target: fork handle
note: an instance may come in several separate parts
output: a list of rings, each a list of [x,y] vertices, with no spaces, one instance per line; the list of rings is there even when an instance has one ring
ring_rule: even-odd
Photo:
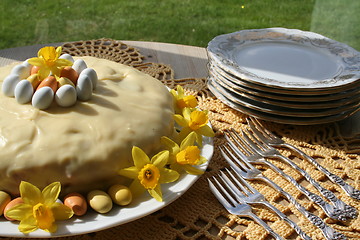
[[[339,240],[346,239],[346,237],[342,234],[338,232],[337,232],[331,227],[325,224],[323,220],[317,216],[307,211],[293,196],[286,192],[279,186],[271,180],[265,176],[261,176],[261,178],[259,178],[267,183],[290,201],[310,222],[320,229],[326,240]]]
[[[311,240],[311,239],[297,224],[290,219],[283,213],[279,210],[273,205],[266,201],[262,201],[257,203],[262,204],[264,205],[275,212],[280,218],[288,223],[302,239],[307,240]]]
[[[335,214],[334,214],[338,220],[345,221],[348,217],[352,218],[356,218],[357,214],[357,210],[353,207],[349,205],[348,205],[336,197],[336,195],[331,191],[323,187],[308,174],[308,173],[298,166],[288,158],[279,154],[277,157],[287,163],[305,177],[305,179],[309,181],[323,196],[329,200],[334,204],[334,208]]]
[[[260,225],[270,234],[277,240],[284,240],[284,238],[282,237],[274,231],[271,227],[255,214],[251,212],[249,212],[248,216],[250,217]]]
[[[331,218],[336,219],[338,218],[338,215],[336,215],[336,211],[334,211],[334,207],[331,205],[325,202],[324,199],[317,195],[309,191],[304,187],[297,182],[294,178],[286,174],[276,166],[270,162],[266,161],[252,161],[261,164],[265,164],[271,168],[289,181],[294,185],[304,194],[312,201],[320,207],[326,214],[328,216]]]
[[[309,161],[316,167],[326,175],[333,183],[337,184],[344,190],[346,194],[355,199],[360,200],[360,191],[357,189],[346,183],[343,179],[329,171],[320,164],[313,158],[302,151],[296,147],[291,145],[292,144],[285,143],[281,143],[283,144],[270,144],[275,146],[275,145],[279,146],[286,147],[296,152],[303,157]]]

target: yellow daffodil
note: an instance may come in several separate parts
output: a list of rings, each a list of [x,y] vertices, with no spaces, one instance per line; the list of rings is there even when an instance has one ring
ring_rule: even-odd
[[[138,196],[146,190],[148,191],[150,195],[158,201],[162,201],[161,183],[167,183],[176,181],[179,177],[179,173],[173,170],[165,168],[169,158],[169,151],[162,151],[157,154],[150,159],[143,150],[139,148],[134,146],[132,149],[132,155],[134,163],[134,166],[128,168],[120,169],[119,174],[129,178],[135,179],[132,183],[129,188],[134,196]]]
[[[198,103],[196,97],[192,95],[185,95],[184,90],[180,85],[177,85],[177,87],[176,92],[174,89],[170,90],[171,95],[172,94],[174,101],[174,105],[175,113],[181,114],[182,113],[182,109],[187,108],[194,108],[196,107]]]
[[[50,71],[55,77],[59,77],[62,66],[63,67],[72,65],[72,62],[68,60],[64,59],[59,59],[60,55],[61,55],[62,49],[61,47],[57,47],[56,49],[53,47],[42,47],[38,52],[38,57],[30,58],[28,61],[31,65],[40,67],[39,71],[38,73],[41,79],[43,79],[50,75]]]
[[[45,187],[42,192],[35,186],[27,182],[22,181],[19,188],[21,197],[23,202],[9,209],[5,214],[9,217],[14,219],[20,221],[19,230],[24,233],[29,233],[38,229],[42,229],[49,232],[55,232],[57,229],[56,220],[65,220],[71,218],[74,212],[68,207],[63,204],[56,201],[61,190],[61,186],[59,182],[55,182]]]
[[[200,150],[197,145],[195,147],[196,133],[192,132],[181,142],[180,146],[172,140],[167,137],[163,136],[161,139],[161,141],[165,146],[168,150],[170,154],[169,160],[170,168],[180,173],[183,170],[190,174],[196,175],[203,174],[203,171],[192,166],[196,165],[200,165],[206,162],[207,160],[206,158],[200,155]]]
[[[189,133],[194,132],[196,133],[196,141],[199,145],[201,148],[202,144],[202,136],[213,137],[215,135],[212,129],[212,128],[207,125],[209,120],[207,115],[207,111],[192,110],[189,108],[184,108],[182,114],[183,115],[177,114],[174,115],[174,119],[182,128],[179,134],[179,140],[182,141]]]

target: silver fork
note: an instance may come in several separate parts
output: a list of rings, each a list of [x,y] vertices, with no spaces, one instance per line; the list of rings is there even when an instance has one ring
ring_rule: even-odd
[[[226,208],[229,213],[240,216],[244,216],[249,217],[255,221],[260,225],[270,234],[277,240],[285,240],[281,236],[274,231],[271,227],[255,214],[252,211],[251,206],[240,200],[233,195],[235,194],[231,194],[231,189],[225,182],[221,183],[213,176],[212,181],[208,179],[210,189],[221,204]],[[218,177],[221,179],[221,176]]]
[[[296,232],[302,239],[307,240],[312,239],[304,232],[302,230],[296,223],[291,220],[284,214],[266,200],[264,196],[249,184],[238,174],[233,170],[234,173],[227,169],[226,168],[227,175],[221,172],[221,176],[224,181],[232,188],[232,190],[240,199],[249,204],[260,204],[265,206],[275,212],[280,218],[288,223]],[[229,175],[231,179],[228,178]],[[240,192],[239,188],[242,190]],[[237,175],[237,177],[234,176]]]
[[[336,209],[339,209],[338,213],[338,217],[337,219],[345,221],[347,217],[348,218],[356,218],[357,214],[357,210],[353,207],[345,203],[336,197],[336,195],[331,191],[323,187],[315,180],[305,171],[292,161],[288,158],[284,156],[276,149],[263,142],[256,138],[255,134],[251,132],[246,130],[246,135],[243,130],[243,137],[248,144],[251,145],[252,149],[257,153],[266,158],[271,158],[280,160],[288,164],[302,175],[308,181],[326,198],[333,203]]]
[[[226,144],[222,146],[221,145],[220,150],[225,159],[235,171],[239,174],[244,178],[250,180],[258,180],[263,181],[272,187],[285,197],[313,224],[320,229],[326,240],[339,240],[346,239],[346,237],[329,226],[325,224],[323,220],[317,216],[309,212],[291,195],[283,190],[282,188],[268,178],[262,174],[262,172],[246,161],[245,162],[246,156],[243,154],[238,154],[234,151],[231,151],[231,145]]]
[[[334,206],[325,202],[323,198],[316,194],[311,192],[301,185],[292,177],[286,174],[276,166],[254,151],[250,145],[243,140],[241,138],[234,130],[230,131],[225,131],[225,137],[230,145],[232,145],[232,149],[238,153],[241,152],[239,148],[247,155],[246,160],[251,163],[255,163],[262,164],[266,165],[285,178],[294,185],[306,196],[323,210],[327,216],[334,219],[338,219],[340,210],[334,208]]]
[[[302,151],[296,147],[292,145],[287,143],[280,138],[275,135],[270,131],[264,128],[259,122],[256,118],[250,117],[247,121],[251,129],[257,136],[257,137],[271,146],[278,147],[285,147],[292,150],[296,152],[301,156],[305,158],[327,176],[333,183],[337,184],[344,190],[346,194],[355,199],[360,200],[360,190],[356,189],[350,185],[346,183],[343,179],[329,171],[320,164],[313,158]]]

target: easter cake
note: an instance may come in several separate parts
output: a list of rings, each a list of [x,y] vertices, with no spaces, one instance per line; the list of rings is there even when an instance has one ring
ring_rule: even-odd
[[[92,57],[80,57],[72,59],[67,55],[67,61],[74,61],[73,68],[78,68],[78,72],[85,71],[89,76],[83,77],[93,79],[80,85],[80,75],[77,84],[72,83],[65,84],[70,91],[59,92],[60,87],[56,93],[51,93],[51,83],[46,84],[40,90],[45,88],[43,95],[35,97],[36,92],[28,91],[25,85],[21,88],[5,82],[12,75],[12,71],[21,71],[17,75],[23,74],[23,70],[30,71],[29,65],[32,61],[14,64],[0,68],[0,82],[2,90],[0,97],[1,116],[0,121],[0,189],[14,195],[19,194],[19,185],[21,181],[30,182],[38,187],[43,188],[54,181],[61,182],[63,194],[70,192],[84,192],[95,189],[100,189],[125,180],[118,174],[119,170],[133,165],[131,155],[132,146],[137,146],[150,155],[159,150],[161,136],[172,136],[174,130],[173,109],[173,102],[172,97],[168,90],[160,81],[131,67],[103,59]],[[66,65],[66,61],[61,60],[56,63],[47,63],[51,73],[62,77],[60,72],[55,73],[55,69],[51,69],[52,64]],[[46,94],[54,95],[51,101],[46,101]],[[16,70],[16,65],[25,65],[26,67]],[[27,72],[22,78],[27,78],[31,73]],[[68,75],[64,81],[68,81],[72,77]],[[40,73],[49,75],[49,71]],[[88,92],[83,92],[87,85]]]

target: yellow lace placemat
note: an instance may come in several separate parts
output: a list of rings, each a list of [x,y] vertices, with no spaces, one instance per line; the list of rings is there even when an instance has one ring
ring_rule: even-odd
[[[138,50],[118,41],[110,39],[91,40],[63,44],[63,50],[73,55],[89,55],[112,60],[132,66],[153,76],[171,88],[179,84],[184,87],[187,93],[197,96],[200,108],[209,111],[209,117],[216,135],[214,139],[215,151],[207,170],[191,188],[176,201],[164,208],[150,215],[129,223],[105,230],[83,235],[61,238],[68,239],[88,240],[93,239],[174,239],[240,239],[259,240],[272,239],[265,230],[249,218],[239,217],[228,213],[212,194],[208,186],[207,178],[215,175],[222,169],[228,166],[217,148],[225,142],[223,134],[224,130],[232,128],[238,131],[247,128],[246,115],[232,109],[214,97],[208,89],[206,83],[206,79],[174,79],[174,74],[170,65],[155,63],[142,63],[143,57]],[[360,141],[342,137],[336,124],[328,124],[312,126],[295,126],[279,124],[268,122],[262,122],[266,127],[287,142],[298,147],[306,153],[319,161],[325,168],[343,178],[354,187],[360,190]],[[263,166],[257,166],[264,174],[293,196],[309,211],[323,219],[325,223],[351,239],[360,239],[360,217],[344,222],[336,221],[328,218],[318,206],[308,200],[294,187],[277,173]],[[304,217],[300,213],[293,205],[288,202],[276,191],[262,182],[258,181],[249,182],[264,195],[268,201],[277,207],[286,215],[297,222],[300,227],[313,239],[324,239],[322,233]],[[351,199],[337,186],[328,181],[325,175],[317,170],[309,161],[297,159],[297,164],[306,171],[323,186],[332,191],[342,200],[360,211],[360,201]],[[256,206],[253,211],[277,232],[286,239],[301,239],[296,234],[293,229],[272,212],[264,207]],[[273,163],[300,183],[306,185],[303,177],[287,165],[274,160]],[[293,152],[281,150],[282,154],[295,160]],[[311,191],[320,195],[314,187],[306,186]]]

